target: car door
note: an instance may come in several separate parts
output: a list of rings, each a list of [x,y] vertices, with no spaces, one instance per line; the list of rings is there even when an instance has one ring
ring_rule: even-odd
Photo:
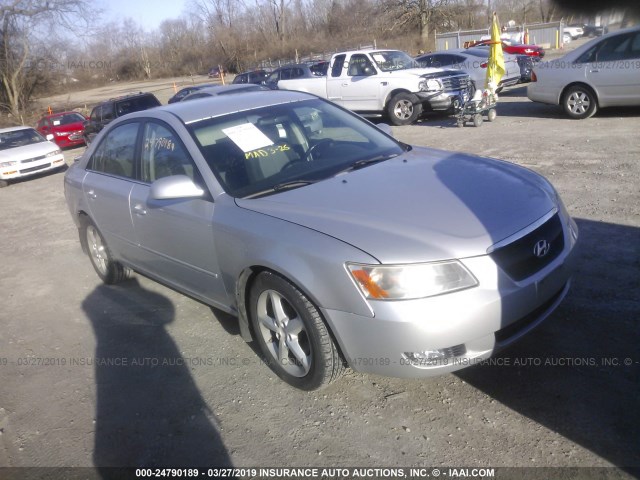
[[[114,257],[135,263],[137,246],[129,206],[129,197],[135,177],[134,159],[139,126],[139,122],[129,122],[118,126],[107,133],[101,140],[88,162],[86,175],[83,182],[83,191],[88,205],[91,218],[101,232]]]
[[[379,109],[378,103],[380,95],[380,81],[377,77],[377,72],[370,59],[366,54],[354,54],[350,56],[347,72],[347,76],[341,85],[341,95],[344,108],[356,111],[374,111]]]
[[[215,252],[213,223],[214,203],[207,193],[203,198],[188,199],[154,200],[149,197],[151,184],[158,179],[174,175],[185,175],[207,190],[195,164],[177,134],[166,124],[156,121],[149,121],[142,128],[140,163],[140,181],[133,186],[130,198],[130,213],[140,248],[138,262],[140,269],[180,289],[203,299],[219,303],[225,301],[226,295]]]
[[[613,106],[640,105],[640,75],[635,63],[640,61],[640,32],[631,32],[624,34],[611,36],[603,40],[596,52],[593,61],[586,65],[585,74],[587,82],[596,88],[600,106]]]
[[[346,54],[335,55],[328,75],[326,81],[327,95],[327,99],[343,106],[342,95],[342,83],[346,81],[346,75],[343,79],[343,71],[345,66]]]

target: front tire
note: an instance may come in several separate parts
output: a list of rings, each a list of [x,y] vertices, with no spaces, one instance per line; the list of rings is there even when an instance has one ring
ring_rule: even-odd
[[[568,116],[574,119],[585,119],[591,117],[596,113],[597,107],[596,97],[589,88],[581,86],[573,86],[566,91],[563,97],[563,108]]]
[[[116,284],[130,277],[132,273],[130,269],[126,267],[114,260],[104,239],[101,233],[95,225],[89,219],[84,219],[82,223],[82,234],[92,266],[98,275],[105,284]]]
[[[344,370],[344,362],[318,310],[302,292],[284,278],[270,272],[262,272],[256,278],[251,289],[249,302],[250,316],[257,341],[269,367],[283,380],[294,387],[304,390],[313,390],[324,387],[341,376]]]
[[[410,125],[414,123],[421,114],[423,109],[422,104],[418,102],[416,96],[406,92],[402,92],[393,96],[387,106],[387,113],[391,123],[396,126]]]

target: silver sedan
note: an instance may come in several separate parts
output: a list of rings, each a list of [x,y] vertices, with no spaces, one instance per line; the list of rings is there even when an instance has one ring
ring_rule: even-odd
[[[619,106],[640,106],[640,26],[631,29],[621,30],[593,40],[579,47],[558,59],[539,63],[533,70],[531,82],[526,92],[530,100],[547,104],[561,105],[568,116],[574,119],[583,119],[591,117],[599,108]]]
[[[65,176],[65,195],[82,244],[98,274],[106,284],[122,281],[134,270],[237,317],[244,340],[256,340],[274,372],[289,384],[302,389],[316,389],[338,378],[346,365],[358,371],[401,377],[424,377],[453,371],[483,360],[536,327],[556,308],[568,291],[577,229],[551,184],[536,173],[506,162],[402,144],[369,122],[331,103],[301,92],[275,91],[216,97],[131,114],[111,123]]]

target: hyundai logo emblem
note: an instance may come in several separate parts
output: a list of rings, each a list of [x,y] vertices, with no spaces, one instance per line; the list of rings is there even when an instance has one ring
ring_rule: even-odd
[[[542,258],[546,256],[549,252],[551,248],[551,245],[545,240],[539,240],[535,245],[533,251],[534,255],[539,258]]]

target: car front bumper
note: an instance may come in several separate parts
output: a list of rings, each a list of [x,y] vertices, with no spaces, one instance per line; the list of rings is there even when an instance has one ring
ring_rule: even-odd
[[[58,154],[53,156],[31,161],[23,161],[13,166],[4,167],[0,167],[0,179],[7,180],[21,178],[42,172],[62,167],[65,163],[63,154]]]
[[[473,365],[491,356],[497,351],[519,339],[542,322],[556,309],[568,292],[573,268],[576,240],[567,228],[564,233],[565,247],[561,254],[543,269],[522,281],[515,281],[502,271],[488,255],[462,260],[478,280],[479,286],[464,291],[423,299],[403,301],[369,301],[374,314],[373,318],[335,310],[323,309],[323,313],[333,331],[345,357],[351,368],[357,371],[395,377],[420,378],[443,374]],[[419,359],[413,354],[438,350],[442,353],[438,360]]]

